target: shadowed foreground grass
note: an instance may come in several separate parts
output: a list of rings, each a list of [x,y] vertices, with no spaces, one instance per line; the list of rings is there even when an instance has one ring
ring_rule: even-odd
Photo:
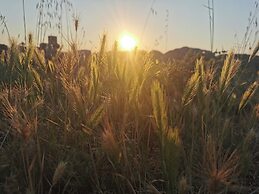
[[[45,61],[43,54],[30,43],[25,53],[18,52],[17,46],[14,42],[6,55],[2,54],[0,64],[0,99],[0,137],[0,193],[141,193],[252,193],[258,191],[259,165],[258,144],[258,95],[258,82],[241,85],[245,80],[240,79],[242,72],[241,62],[231,53],[226,57],[223,67],[217,69],[202,59],[198,59],[194,69],[187,71],[173,63],[163,63],[153,59],[147,54],[136,51],[129,53],[118,52],[116,42],[111,52],[105,51],[105,36],[99,52],[84,61],[80,60],[75,48],[61,58],[59,53],[52,60]]]

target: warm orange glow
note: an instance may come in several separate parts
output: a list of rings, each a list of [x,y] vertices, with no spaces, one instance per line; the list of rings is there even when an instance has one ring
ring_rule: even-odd
[[[125,34],[121,36],[119,43],[121,49],[125,51],[131,51],[136,48],[137,44],[137,40],[131,35],[129,34]]]

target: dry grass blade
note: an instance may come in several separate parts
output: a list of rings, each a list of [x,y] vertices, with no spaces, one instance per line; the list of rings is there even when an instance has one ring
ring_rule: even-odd
[[[121,156],[121,152],[120,147],[118,141],[110,124],[108,121],[105,121],[104,132],[103,130],[102,137],[102,147],[103,149],[108,155],[109,156],[117,161],[119,161]]]
[[[188,82],[183,95],[182,100],[182,104],[185,105],[189,104],[192,100],[195,95],[196,95],[198,87],[198,85],[200,78],[199,74],[196,71],[191,77]]]
[[[158,191],[152,184],[148,184],[147,186],[147,190],[149,193],[156,194],[160,194],[162,193]]]
[[[194,73],[190,78],[187,83],[182,99],[182,104],[185,106],[189,104],[191,102],[195,95],[200,94],[201,94],[206,86],[205,83],[205,76],[204,61],[202,57],[201,59],[197,60]]]
[[[160,133],[165,134],[167,130],[168,126],[167,111],[167,106],[166,102],[164,89],[158,81],[155,81],[152,85],[151,89],[151,93],[153,112],[154,116],[158,127],[160,131]]]
[[[64,175],[67,163],[62,161],[61,161],[56,168],[52,179],[52,186],[56,185],[61,179]]]
[[[259,40],[257,44],[257,45],[254,49],[252,54],[250,55],[248,63],[249,62],[251,62],[256,55],[259,50]]]
[[[231,82],[231,81],[236,74],[238,70],[240,65],[240,61],[235,59],[234,57],[234,53],[232,52],[230,52],[224,62],[224,64],[222,68],[221,73],[219,80],[219,87],[222,94],[227,89]]]
[[[247,104],[251,98],[252,98],[256,91],[259,85],[258,82],[254,82],[254,83],[250,85],[243,95],[240,102],[239,107],[239,111],[243,109]]]
[[[114,175],[120,178],[125,181],[126,181],[127,184],[129,188],[129,192],[130,190],[132,194],[136,194],[136,190],[135,192],[134,188],[128,178],[120,174],[116,173]]]
[[[205,172],[204,177],[204,181],[206,182],[207,186],[207,192],[212,193],[217,193],[221,190],[223,190],[230,185],[234,184],[236,180],[236,179],[240,174],[239,169],[240,171],[240,155],[237,149],[233,150],[227,149],[228,150],[223,150],[218,144],[218,143],[213,137],[209,136],[206,143],[203,165],[200,168]]]
[[[89,120],[90,124],[92,127],[96,127],[100,122],[103,117],[103,115],[105,110],[105,106],[106,105],[102,104],[100,106],[96,108],[96,109],[91,115]]]

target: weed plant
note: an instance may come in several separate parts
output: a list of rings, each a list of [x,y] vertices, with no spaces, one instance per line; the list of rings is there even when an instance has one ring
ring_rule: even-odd
[[[3,136],[0,149],[0,193],[199,193],[250,193],[258,191],[258,100],[258,79],[247,87],[240,84],[245,80],[240,80],[240,62],[231,51],[219,71],[210,67],[202,58],[197,60],[194,70],[186,82],[182,75],[188,76],[175,64],[159,62],[147,54],[136,50],[131,52],[120,52],[116,42],[112,51],[106,51],[106,36],[103,36],[99,52],[94,53],[86,61],[81,61],[74,45],[66,55],[59,52],[50,60],[46,60],[43,53],[30,42],[25,52],[19,52],[16,43],[12,42],[7,53],[1,55],[0,68],[1,75],[0,80],[0,135]],[[239,96],[239,91],[246,91]]]

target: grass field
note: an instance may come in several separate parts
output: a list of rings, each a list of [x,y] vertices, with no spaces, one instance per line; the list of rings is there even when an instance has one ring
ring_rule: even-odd
[[[258,121],[259,117],[258,90],[258,80],[243,84],[246,80],[240,78],[247,64],[237,59],[232,51],[227,55],[222,66],[204,60],[200,57],[192,69],[187,70],[172,62],[159,62],[147,53],[136,51],[120,53],[116,42],[112,51],[106,51],[106,39],[104,35],[99,52],[93,53],[89,59],[80,60],[75,46],[61,58],[59,52],[50,60],[45,60],[44,55],[31,42],[25,52],[18,52],[17,44],[12,43],[6,55],[2,54],[0,64],[0,138],[0,193],[142,193],[212,193],[259,193],[259,172]]]

